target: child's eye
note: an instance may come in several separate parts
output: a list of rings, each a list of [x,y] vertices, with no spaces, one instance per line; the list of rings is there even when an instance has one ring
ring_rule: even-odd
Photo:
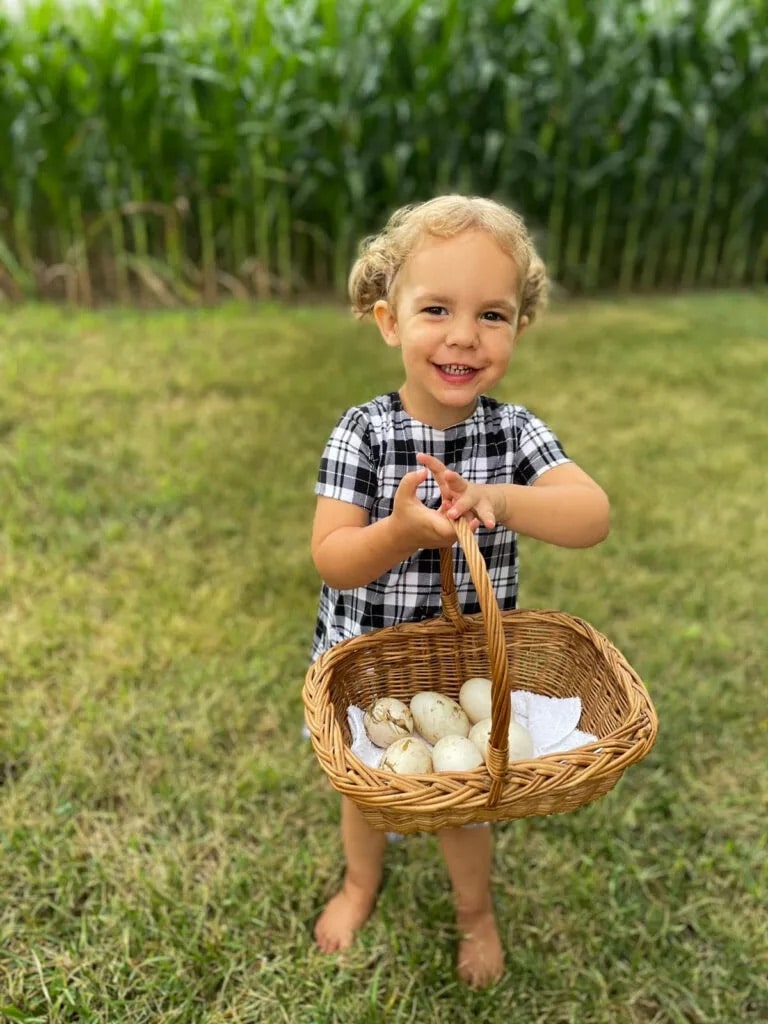
[[[430,315],[440,316],[448,312],[444,306],[429,306],[424,308],[423,312],[424,312]]]
[[[504,322],[506,318],[501,314],[495,311],[488,311],[482,316],[492,322]]]

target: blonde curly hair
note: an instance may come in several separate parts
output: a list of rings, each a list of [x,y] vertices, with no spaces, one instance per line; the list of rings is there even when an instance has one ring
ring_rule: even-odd
[[[451,238],[466,230],[479,229],[487,231],[516,263],[520,274],[520,318],[527,317],[530,324],[546,303],[548,287],[546,270],[521,217],[509,208],[493,200],[481,197],[451,194],[437,197],[419,204],[404,206],[394,212],[381,232],[362,241],[358,257],[349,275],[348,288],[353,313],[358,319],[370,316],[377,301],[391,298],[398,273],[420,240],[426,235],[441,238]]]

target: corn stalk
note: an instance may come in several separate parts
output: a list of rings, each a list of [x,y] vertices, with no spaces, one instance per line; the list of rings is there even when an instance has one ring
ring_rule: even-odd
[[[571,291],[764,284],[768,273],[767,11],[765,5],[725,0],[650,5],[642,0],[473,0],[253,0],[139,0],[131,4],[82,5],[45,0],[12,19],[0,14],[0,286],[9,299],[67,294],[71,301],[213,302],[223,294],[289,297],[311,288],[342,290],[359,238],[377,228],[392,207],[450,189],[491,194],[520,209],[534,230],[556,279]]]

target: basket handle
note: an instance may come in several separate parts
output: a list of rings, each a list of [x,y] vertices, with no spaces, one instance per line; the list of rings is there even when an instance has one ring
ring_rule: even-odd
[[[511,700],[507,651],[501,615],[484,559],[468,522],[463,517],[453,522],[459,543],[464,552],[481,609],[488,642],[490,669],[492,684],[492,723],[486,763],[492,781],[488,801],[489,806],[494,806],[501,796],[508,767],[508,733],[511,715]],[[458,631],[466,630],[467,623],[459,607],[453,570],[452,548],[441,548],[440,553],[441,585],[441,600],[444,613]]]

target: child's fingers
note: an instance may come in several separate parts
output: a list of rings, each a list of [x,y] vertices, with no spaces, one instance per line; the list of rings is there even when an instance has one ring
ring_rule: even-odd
[[[449,483],[453,489],[463,490],[467,487],[467,483],[463,479],[457,472],[449,468],[442,462],[434,456],[423,453],[418,453],[416,457],[418,462],[432,473],[441,488]]]
[[[464,494],[458,497],[452,502],[451,507],[448,513],[449,517],[453,519],[457,519],[469,512],[473,509],[472,501],[469,495]]]
[[[420,469],[405,474],[401,479],[397,489],[398,496],[403,497],[416,497],[419,486],[428,478],[428,472],[426,469]]]
[[[434,473],[445,471],[447,468],[443,462],[432,455],[425,453],[417,453],[416,458],[420,465],[424,466]]]
[[[476,532],[476,531],[481,524],[480,520],[472,513],[466,513],[463,517],[470,529],[472,533]]]
[[[491,529],[496,526],[496,520],[490,502],[482,498],[474,507],[471,503],[471,499],[467,496],[457,498],[447,513],[450,519],[456,519],[471,512],[473,512],[479,523],[487,528]]]

